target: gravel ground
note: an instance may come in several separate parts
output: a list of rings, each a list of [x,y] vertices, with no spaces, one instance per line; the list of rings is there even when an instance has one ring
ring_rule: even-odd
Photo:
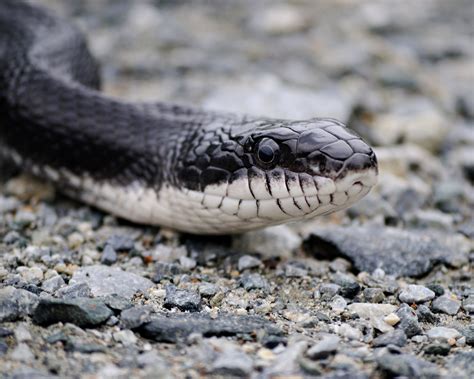
[[[199,238],[167,230],[133,225],[62,197],[50,186],[2,168],[0,187],[0,371],[5,378],[155,378],[221,376],[264,378],[279,376],[339,378],[474,378],[474,289],[473,284],[474,238],[474,80],[473,5],[469,0],[371,1],[200,1],[36,0],[75,20],[88,35],[92,50],[102,63],[106,92],[131,99],[171,100],[219,109],[290,118],[332,116],[347,122],[374,145],[380,162],[380,183],[368,197],[347,211],[306,223],[279,227],[228,238]]]

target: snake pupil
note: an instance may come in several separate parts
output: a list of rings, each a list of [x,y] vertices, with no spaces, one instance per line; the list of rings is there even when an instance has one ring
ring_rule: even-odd
[[[267,164],[273,163],[276,159],[277,155],[279,149],[277,144],[272,140],[263,140],[260,144],[260,145],[257,152],[258,158],[262,163]]]

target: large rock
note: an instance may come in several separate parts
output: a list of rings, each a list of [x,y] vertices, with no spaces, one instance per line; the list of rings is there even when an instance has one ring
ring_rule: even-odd
[[[137,330],[142,336],[160,342],[166,342],[175,343],[186,338],[193,333],[198,333],[207,337],[216,336],[249,336],[261,332],[270,335],[281,335],[282,332],[265,319],[255,316],[221,315],[213,320],[208,314],[198,313],[191,314],[181,313],[175,313],[164,315],[154,315],[151,321],[139,327]]]
[[[112,295],[117,295],[129,299],[136,293],[140,291],[144,292],[153,286],[153,282],[148,279],[132,273],[126,272],[118,268],[109,267],[100,265],[95,265],[78,269],[74,274],[69,284],[83,283],[87,283],[91,290],[93,296],[96,297]]]
[[[439,263],[450,264],[467,261],[468,253],[463,248],[457,249],[446,243],[432,233],[424,231],[412,232],[389,227],[369,226],[359,227],[337,227],[315,230],[305,241],[303,246],[306,251],[318,258],[325,259],[333,259],[337,257],[343,257],[351,260],[358,271],[372,272],[378,268],[383,269],[385,273],[397,276],[419,277],[429,272],[434,265]]]

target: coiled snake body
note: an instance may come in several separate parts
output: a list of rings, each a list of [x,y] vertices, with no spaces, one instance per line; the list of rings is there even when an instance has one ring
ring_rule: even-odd
[[[0,5],[0,159],[8,159],[21,168],[55,183],[60,190],[75,198],[134,222],[165,226],[192,233],[217,234],[238,232],[326,214],[347,207],[367,194],[377,179],[377,162],[372,149],[359,137],[336,120],[319,118],[302,121],[294,121],[220,113],[165,103],[133,103],[107,97],[99,92],[99,79],[97,65],[88,50],[84,39],[75,27],[45,10],[16,0],[1,0]]]

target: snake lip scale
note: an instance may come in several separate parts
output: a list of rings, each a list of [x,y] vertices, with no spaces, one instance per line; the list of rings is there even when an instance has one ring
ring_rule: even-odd
[[[220,234],[235,233],[327,214],[347,207],[366,195],[375,184],[377,177],[377,161],[373,150],[355,133],[336,120],[321,118],[299,121],[257,117],[210,111],[187,106],[165,103],[134,103],[101,94],[98,65],[88,50],[85,39],[75,26],[42,8],[16,0],[1,0],[0,5],[0,159],[10,161],[21,169],[53,182],[60,190],[74,198],[134,222],[169,227],[186,232],[202,234]]]

